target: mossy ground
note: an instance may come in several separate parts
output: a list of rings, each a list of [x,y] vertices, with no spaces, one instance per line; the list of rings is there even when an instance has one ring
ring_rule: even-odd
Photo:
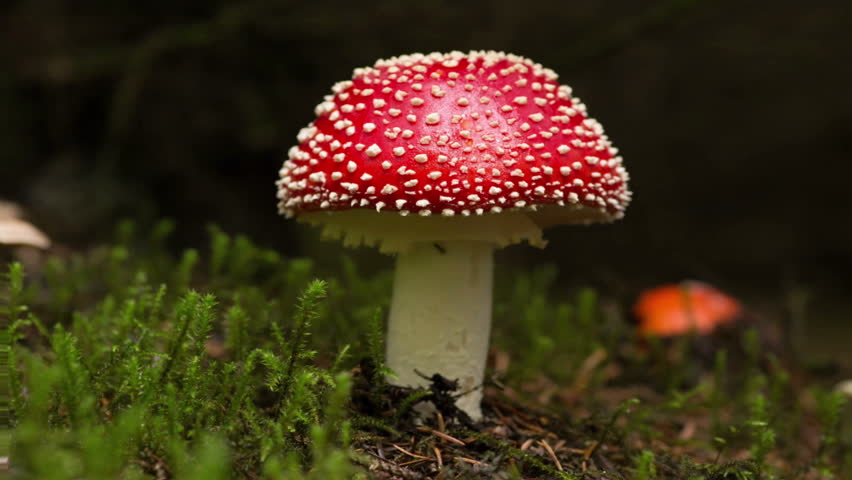
[[[552,267],[498,273],[493,347],[483,423],[470,425],[452,409],[451,391],[436,384],[430,392],[405,390],[385,385],[382,358],[382,318],[390,293],[390,273],[360,275],[357,263],[343,256],[330,271],[305,258],[287,258],[212,228],[210,246],[174,257],[163,244],[174,225],[166,221],[143,233],[124,223],[113,245],[48,258],[26,272],[16,263],[6,267],[0,292],[0,316],[3,320],[3,415],[6,425],[0,444],[8,453],[7,474],[20,479],[247,478],[293,479],[398,478],[804,479],[841,478],[852,469],[852,443],[843,397],[820,386],[820,379],[802,368],[777,339],[769,339],[750,323],[711,338],[683,338],[672,341],[639,341],[625,315],[627,307],[589,289],[561,293],[553,287],[559,273]],[[440,416],[416,422],[411,407],[428,399],[439,404]]]

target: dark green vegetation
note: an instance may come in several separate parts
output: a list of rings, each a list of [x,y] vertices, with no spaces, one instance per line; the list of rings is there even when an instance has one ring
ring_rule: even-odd
[[[465,426],[448,407],[440,419],[416,425],[410,409],[423,398],[446,400],[449,393],[438,388],[426,393],[393,388],[383,383],[381,320],[390,290],[389,274],[362,277],[355,263],[342,256],[335,271],[321,271],[308,259],[284,257],[214,229],[204,256],[191,249],[174,259],[162,244],[173,226],[165,221],[146,234],[123,224],[114,246],[45,261],[38,270],[25,274],[17,263],[6,267],[0,292],[0,316],[4,323],[4,417],[9,420],[0,446],[11,444],[11,479],[224,478],[301,478],[331,480],[347,478],[519,478],[699,479],[844,478],[840,472],[852,470],[849,433],[843,434],[843,398],[816,387],[784,359],[766,353],[756,330],[713,340],[718,348],[708,356],[700,338],[641,344],[634,336],[621,307],[589,290],[565,293],[553,290],[557,271],[548,267],[531,272],[498,272],[493,383],[486,386],[485,425]]]

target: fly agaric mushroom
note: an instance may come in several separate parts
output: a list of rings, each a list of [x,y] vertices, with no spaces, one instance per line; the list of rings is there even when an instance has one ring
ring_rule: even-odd
[[[397,255],[387,343],[387,362],[400,385],[419,386],[426,382],[415,370],[459,380],[462,393],[456,404],[473,419],[481,419],[481,394],[477,387],[482,383],[489,340],[492,306],[493,250],[523,241],[544,248],[542,228],[552,225],[611,221],[622,217],[629,200],[628,175],[599,123],[587,116],[585,105],[571,95],[571,88],[558,84],[556,73],[520,56],[488,51],[405,55],[376,62],[373,67],[355,69],[352,79],[337,83],[316,110],[317,118],[297,135],[299,144],[291,149],[277,181],[280,214],[322,227],[324,236],[342,238],[344,245],[377,245],[380,251]]]
[[[710,333],[719,327],[733,322],[743,312],[740,304],[732,297],[707,284],[694,281],[685,281],[678,285],[664,285],[642,292],[633,308],[633,312],[639,323],[638,328],[640,334],[647,336],[670,337],[695,332],[702,335]]]

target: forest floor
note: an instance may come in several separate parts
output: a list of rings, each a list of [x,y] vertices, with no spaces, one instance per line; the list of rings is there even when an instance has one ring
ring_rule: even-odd
[[[494,330],[482,422],[474,423],[454,407],[452,381],[433,376],[430,389],[405,389],[386,384],[382,341],[383,319],[390,293],[390,272],[364,276],[357,262],[342,256],[332,269],[321,268],[308,258],[287,258],[212,228],[208,247],[174,254],[165,245],[174,225],[164,222],[143,231],[126,222],[119,227],[113,244],[81,251],[5,252],[10,262],[0,286],[0,312],[9,354],[8,424],[3,437],[10,450],[5,467],[14,479],[117,478],[297,478],[331,480],[350,478],[426,479],[487,478],[524,479],[842,479],[852,468],[852,417],[844,397],[833,386],[850,373],[843,361],[806,362],[780,320],[751,310],[730,327],[708,335],[689,334],[667,340],[641,337],[628,317],[630,305],[589,288],[567,291],[554,288],[560,272],[551,266],[498,272]],[[436,405],[436,414],[424,419],[413,412],[425,401]]]

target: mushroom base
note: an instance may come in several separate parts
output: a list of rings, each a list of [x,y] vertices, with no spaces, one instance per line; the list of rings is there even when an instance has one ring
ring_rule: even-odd
[[[393,294],[387,338],[387,364],[398,376],[391,382],[398,385],[417,387],[428,386],[429,380],[422,378],[417,372],[430,376],[437,373],[450,380],[458,380],[461,395],[456,404],[475,421],[481,419],[482,384],[489,342],[492,311],[493,267],[494,243],[474,241],[451,241],[438,243],[417,243],[397,257]]]

